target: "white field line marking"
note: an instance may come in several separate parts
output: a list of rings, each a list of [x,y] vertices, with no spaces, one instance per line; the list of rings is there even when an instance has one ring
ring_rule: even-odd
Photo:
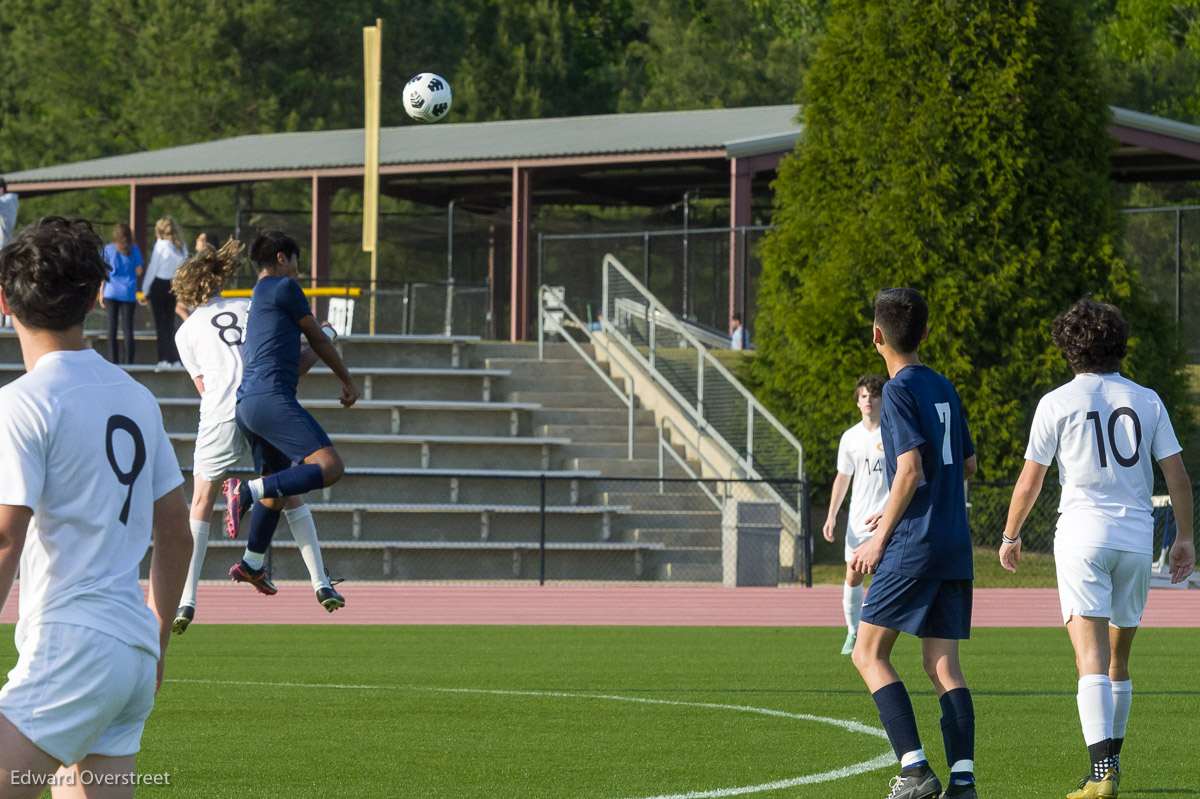
[[[492,689],[449,688],[395,685],[389,686],[346,684],[317,684],[311,683],[170,678],[164,681],[169,683],[346,690],[432,692],[508,696],[603,700],[658,705],[692,707],[715,710],[729,710],[790,719],[828,724],[853,732],[886,739],[887,735],[884,730],[854,721],[740,705],[681,701],[597,694],[581,694],[565,692],[519,691]],[[820,773],[755,785],[639,798],[644,799],[717,799],[831,781],[895,765],[895,755],[889,751],[871,760]]]

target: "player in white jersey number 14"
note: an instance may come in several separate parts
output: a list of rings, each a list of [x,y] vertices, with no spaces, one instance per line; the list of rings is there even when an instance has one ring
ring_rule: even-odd
[[[1061,493],[1054,549],[1062,616],[1075,651],[1079,679],[1077,705],[1092,768],[1067,799],[1110,799],[1117,796],[1121,775],[1120,756],[1132,699],[1128,656],[1148,598],[1153,542],[1153,460],[1157,460],[1166,482],[1179,533],[1170,554],[1171,580],[1180,583],[1195,569],[1192,489],[1167,411],[1157,393],[1120,375],[1130,328],[1114,305],[1083,299],[1053,322],[1052,341],[1062,350],[1076,378],[1044,396],[1036,409],[1023,470],[1014,490],[999,556],[1003,567],[1016,573],[1021,552],[1021,529],[1038,496],[1050,464],[1057,458]]]
[[[882,404],[882,391],[886,378],[876,375],[864,375],[855,383],[854,396],[862,421],[845,431],[840,440],[837,458],[837,475],[834,480],[829,508],[823,531],[826,540],[833,543],[837,515],[849,489],[851,496],[845,543],[846,576],[843,588],[843,609],[848,631],[841,653],[850,656],[856,641],[858,624],[862,609],[864,576],[849,566],[855,549],[872,536],[866,519],[882,510],[888,498],[888,488],[883,466],[883,445],[880,419]]]
[[[198,581],[207,549],[213,508],[228,470],[248,451],[248,446],[235,421],[236,393],[242,377],[242,351],[249,300],[242,298],[225,299],[220,295],[226,281],[242,267],[240,243],[232,239],[219,249],[208,247],[178,267],[171,287],[179,300],[196,308],[176,333],[175,340],[183,363],[201,396],[200,421],[196,440],[193,470],[194,489],[189,519],[195,546],[188,581],[172,627],[176,633],[183,633],[194,619]],[[344,606],[345,600],[332,586],[324,568],[311,512],[301,497],[289,497],[284,512],[308,570],[314,591],[322,594],[322,605],[330,612]],[[307,371],[317,360],[311,349],[301,352],[300,373]]]

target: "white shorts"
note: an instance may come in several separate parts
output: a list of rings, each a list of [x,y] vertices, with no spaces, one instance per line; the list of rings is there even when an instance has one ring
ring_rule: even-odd
[[[20,655],[0,693],[0,713],[37,747],[65,765],[73,765],[90,754],[117,757],[138,753],[144,724],[153,706],[157,663],[151,654],[91,628],[59,623],[33,625],[22,644]]]
[[[1151,573],[1152,555],[1097,547],[1072,547],[1055,550],[1055,559],[1058,587],[1064,624],[1074,615],[1109,619],[1111,626],[1123,628],[1138,627],[1147,601]]]
[[[847,528],[845,544],[845,561],[848,563],[852,560],[854,549],[871,539],[874,534],[868,531],[863,531],[856,533]]]
[[[241,457],[249,452],[249,447],[235,420],[231,419],[213,425],[203,426],[199,429],[194,450],[194,477],[207,482],[215,482],[234,466]]]

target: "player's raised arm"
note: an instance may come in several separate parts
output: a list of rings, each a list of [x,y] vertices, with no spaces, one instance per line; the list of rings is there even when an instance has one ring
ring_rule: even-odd
[[[341,359],[329,338],[325,335],[315,317],[310,314],[297,321],[301,331],[306,337],[312,349],[321,360],[328,365],[337,377],[342,381],[343,389],[340,399],[344,407],[350,407],[358,400],[359,393],[351,375]]]

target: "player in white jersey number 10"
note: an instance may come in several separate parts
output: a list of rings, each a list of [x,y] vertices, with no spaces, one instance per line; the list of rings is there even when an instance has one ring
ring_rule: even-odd
[[[1077,704],[1092,768],[1068,799],[1116,798],[1121,774],[1119,756],[1125,736],[1132,696],[1128,656],[1148,598],[1153,542],[1153,460],[1159,461],[1180,532],[1169,556],[1172,582],[1186,579],[1195,566],[1192,489],[1167,411],[1157,393],[1120,375],[1130,328],[1114,305],[1083,299],[1054,321],[1052,337],[1075,373],[1075,379],[1043,396],[1035,412],[1024,467],[1014,490],[999,556],[1003,567],[1016,573],[1021,552],[1021,529],[1038,496],[1050,464],[1057,458],[1062,489],[1054,548],[1062,615],[1075,651],[1079,677]]]
[[[244,339],[249,299],[221,297],[225,282],[243,266],[240,242],[231,239],[219,249],[207,247],[179,266],[171,287],[182,303],[196,308],[176,333],[175,340],[183,363],[201,396],[200,421],[196,440],[193,471],[194,486],[190,517],[194,546],[188,581],[172,627],[176,633],[183,633],[194,619],[198,581],[207,549],[213,508],[228,470],[250,449],[235,420],[236,394],[243,372],[242,344]],[[309,572],[314,591],[324,593],[322,605],[330,612],[344,606],[344,598],[332,587],[323,564],[311,512],[300,496],[287,498],[284,513]],[[300,374],[305,372],[318,360],[310,348],[300,355]]]
[[[19,658],[0,691],[0,797],[40,797],[46,785],[104,785],[104,797],[133,797],[141,734],[161,681],[172,616],[185,580],[190,547],[180,472],[154,395],[83,342],[83,321],[108,273],[99,238],[86,221],[48,217],[24,229],[0,254],[0,310],[13,317],[27,373],[0,390],[0,609],[6,601],[20,563],[20,598],[16,642]],[[139,584],[139,567],[152,541],[148,596]]]

